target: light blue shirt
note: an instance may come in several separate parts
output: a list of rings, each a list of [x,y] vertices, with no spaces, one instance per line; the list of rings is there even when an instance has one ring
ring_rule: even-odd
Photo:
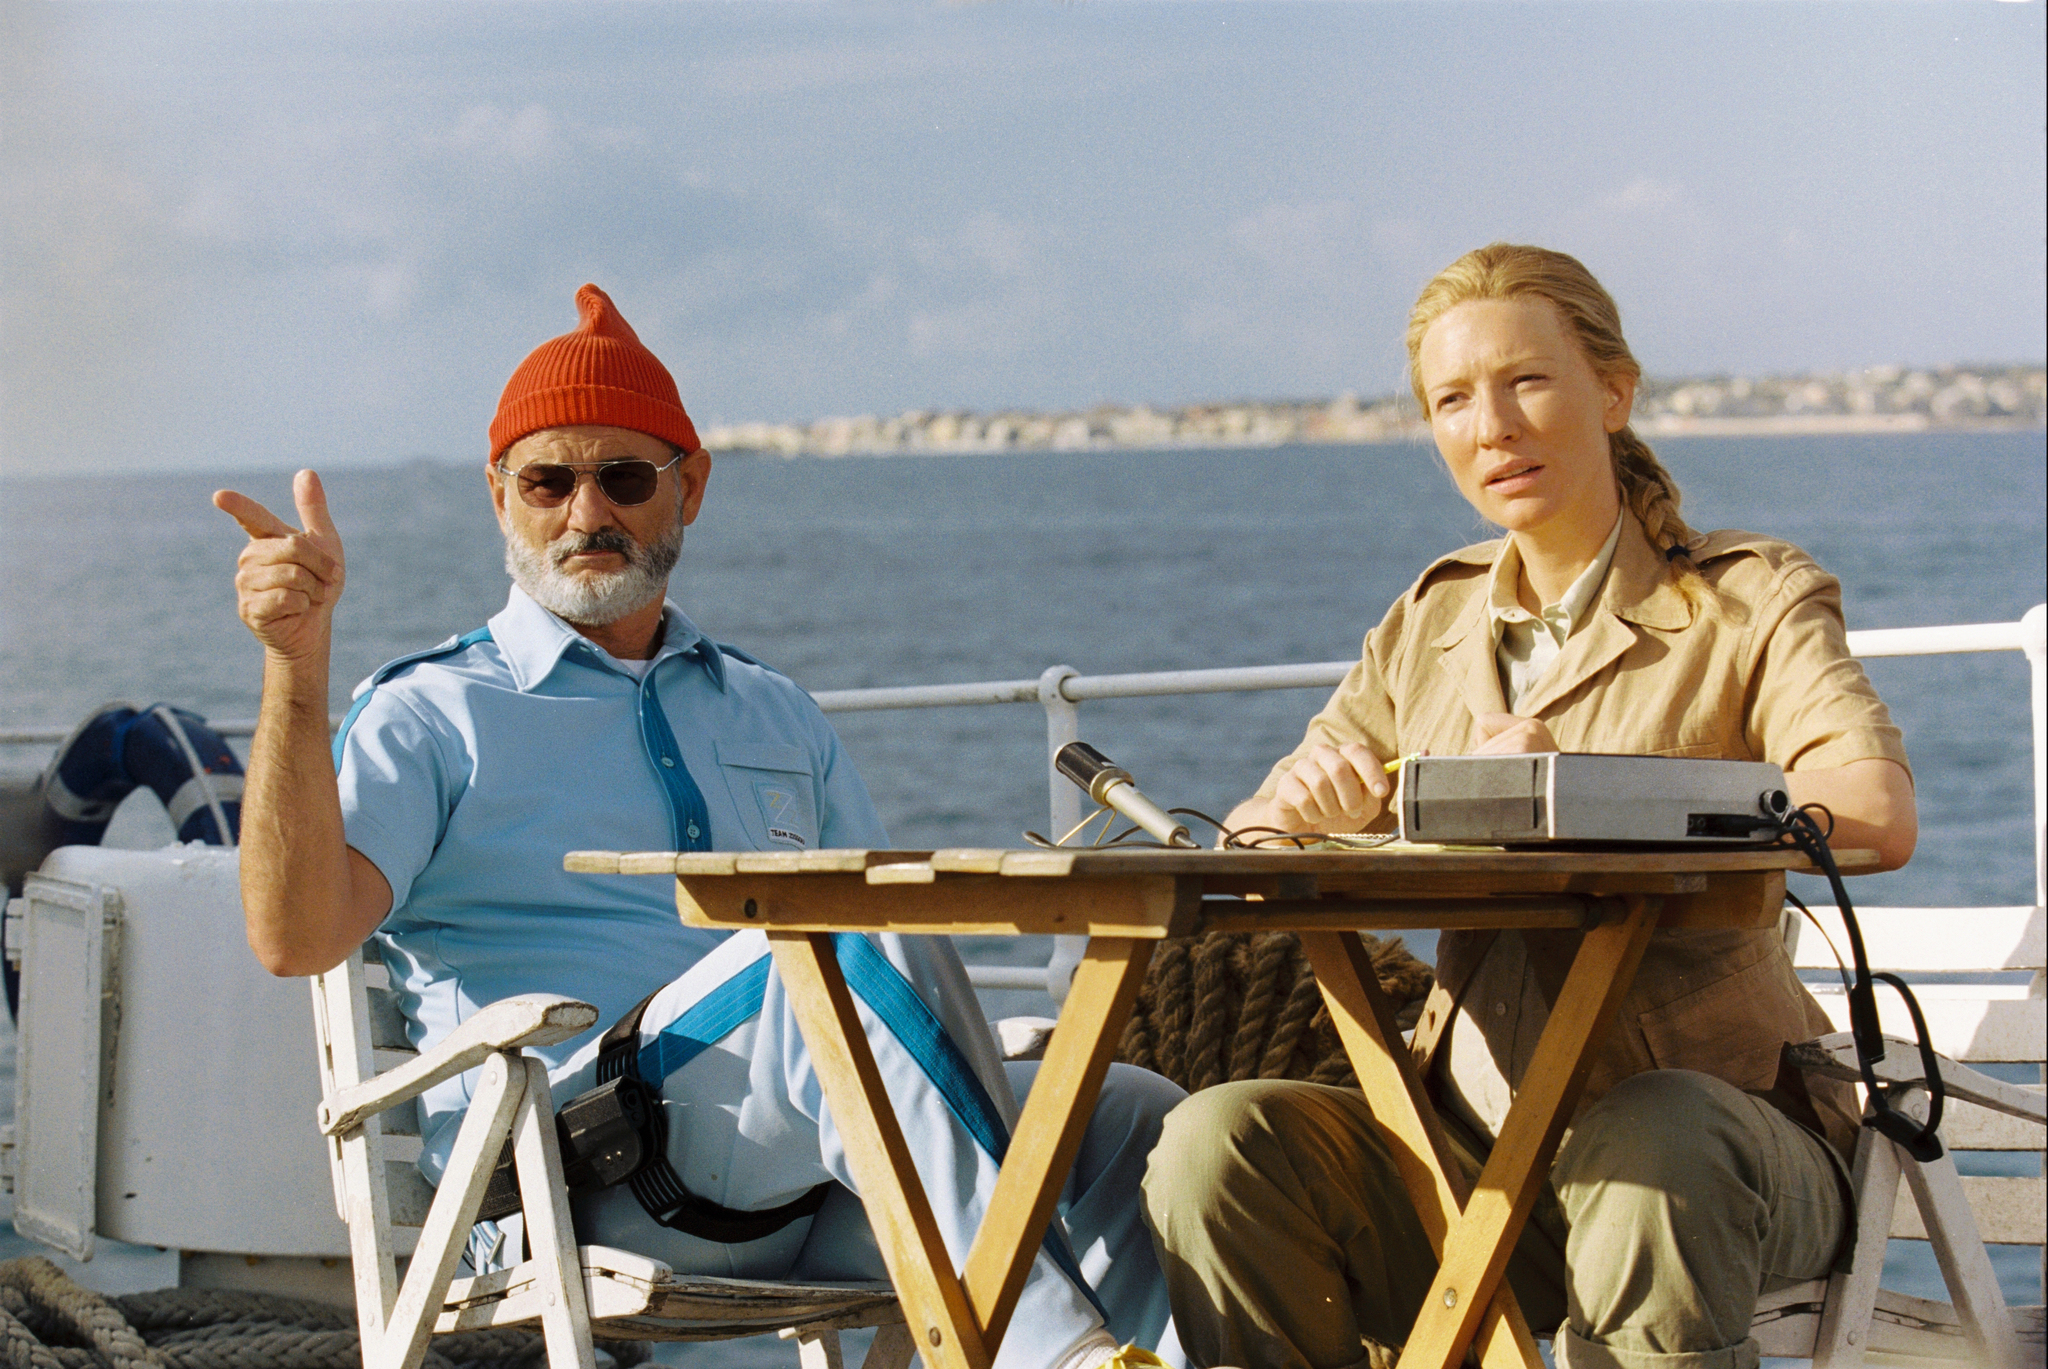
[[[828,722],[802,688],[748,657],[712,643],[672,604],[666,606],[663,644],[642,681],[515,587],[487,632],[387,666],[357,688],[357,705],[335,745],[347,842],[375,864],[391,885],[394,906],[376,935],[418,1046],[432,1046],[479,1007],[521,992],[555,992],[596,1004],[600,1025],[589,1034],[536,1051],[555,1069],[585,1040],[694,964],[727,935],[681,925],[668,879],[567,874],[561,859],[570,850],[886,848],[887,835],[863,784]],[[431,1137],[469,1101],[465,1082],[452,1079],[422,1097],[422,1134]]]

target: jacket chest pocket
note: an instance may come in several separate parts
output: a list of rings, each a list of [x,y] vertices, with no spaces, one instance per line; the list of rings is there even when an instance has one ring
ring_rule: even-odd
[[[720,769],[752,849],[811,850],[818,846],[818,823],[814,779],[809,754],[801,747],[771,743],[741,743],[718,741],[716,747]]]

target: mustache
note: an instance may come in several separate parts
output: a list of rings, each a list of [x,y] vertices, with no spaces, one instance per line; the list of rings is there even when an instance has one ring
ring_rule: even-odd
[[[607,527],[581,534],[566,533],[549,545],[548,552],[551,561],[559,568],[570,556],[600,552],[615,553],[625,557],[630,565],[639,565],[643,552],[640,544],[620,529]]]

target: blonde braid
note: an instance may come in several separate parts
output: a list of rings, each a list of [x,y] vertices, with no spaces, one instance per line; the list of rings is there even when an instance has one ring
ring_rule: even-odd
[[[1704,585],[1704,577],[1690,555],[1690,544],[1697,536],[1680,515],[1681,496],[1674,480],[1651,448],[1627,426],[1610,436],[1610,450],[1621,501],[1638,519],[1652,548],[1664,556],[1676,580],[1677,588],[1690,600]]]

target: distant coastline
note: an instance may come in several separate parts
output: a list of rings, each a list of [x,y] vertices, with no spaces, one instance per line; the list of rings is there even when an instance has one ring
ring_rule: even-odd
[[[1401,394],[1362,400],[1349,391],[1332,399],[1249,400],[1164,407],[1104,405],[1068,412],[915,410],[888,417],[869,415],[823,418],[810,423],[756,422],[707,426],[700,435],[707,448],[722,451],[825,457],[868,454],[963,454],[1023,450],[1084,450],[1420,441],[1428,437],[1411,398]],[[1882,367],[1853,372],[1753,378],[1723,376],[1643,381],[1636,405],[1636,428],[1646,436],[1753,436],[2040,429],[2048,417],[2048,372],[2039,366]]]

